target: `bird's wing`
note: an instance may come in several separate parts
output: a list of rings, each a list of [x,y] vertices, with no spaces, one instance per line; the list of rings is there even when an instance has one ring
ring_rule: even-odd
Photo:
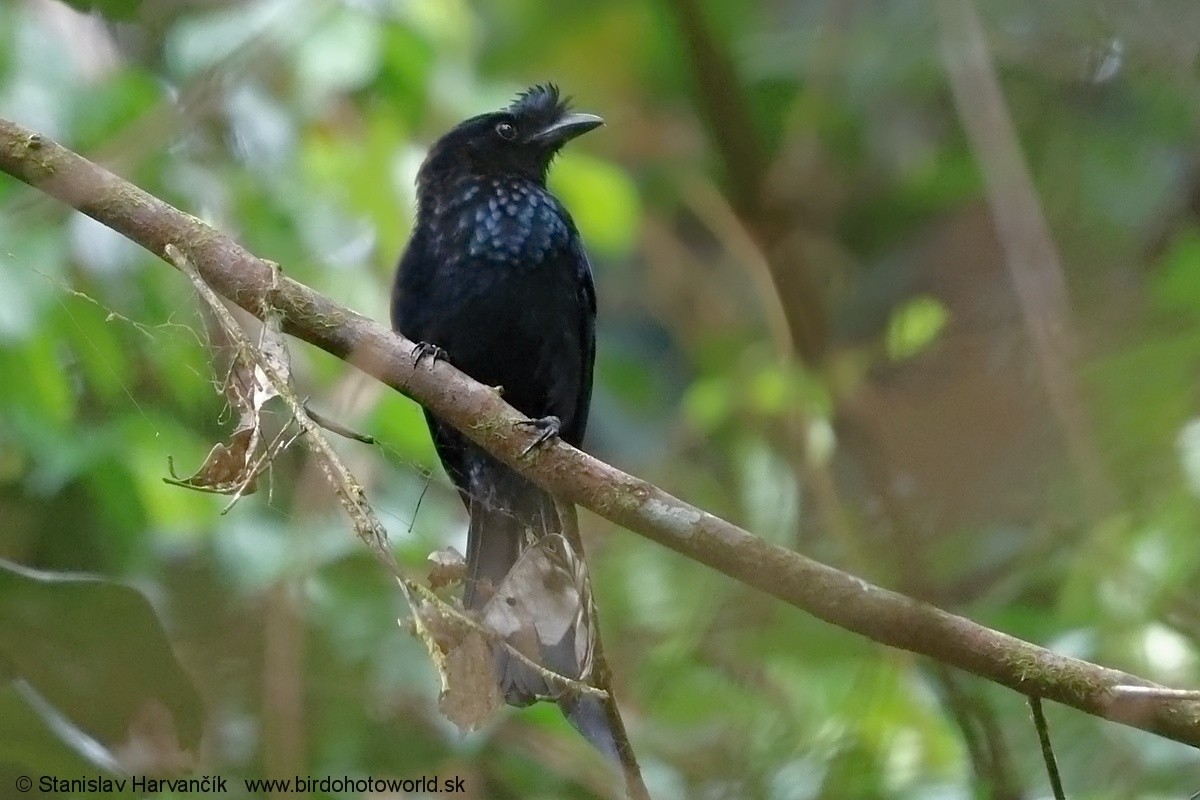
[[[595,352],[595,323],[597,304],[592,271],[589,259],[583,247],[581,238],[576,231],[572,237],[572,253],[577,272],[576,276],[580,301],[584,313],[580,315],[581,366],[581,380],[576,402],[574,418],[576,430],[569,432],[573,444],[580,445],[586,429],[591,401]]]

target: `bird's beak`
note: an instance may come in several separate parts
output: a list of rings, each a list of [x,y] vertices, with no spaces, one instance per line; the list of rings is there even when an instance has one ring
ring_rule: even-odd
[[[557,120],[529,136],[527,142],[545,144],[553,146],[560,146],[570,140],[596,128],[604,124],[604,120],[595,114],[572,112],[564,115]]]

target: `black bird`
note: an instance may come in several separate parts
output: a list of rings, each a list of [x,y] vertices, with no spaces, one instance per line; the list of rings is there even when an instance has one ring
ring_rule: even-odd
[[[418,353],[444,359],[480,382],[502,388],[503,397],[540,429],[539,440],[556,435],[578,447],[584,437],[592,388],[596,304],[590,265],[572,217],[545,186],[549,165],[564,143],[603,124],[596,115],[572,112],[554,85],[543,85],[522,92],[507,109],[466,119],[434,144],[418,173],[416,225],[397,271],[391,302],[394,329],[418,344]],[[548,562],[521,556],[534,550],[568,570],[578,570],[568,547],[564,564],[560,522],[553,498],[426,411],[437,452],[469,512],[464,606],[487,614],[488,603],[520,558],[522,581]],[[542,698],[555,698],[575,727],[599,749],[615,759],[616,744],[601,702],[590,696],[569,696],[501,649],[495,654],[498,681],[508,703],[523,706]],[[590,657],[590,596],[584,584],[576,594],[579,618],[565,626],[548,623],[563,640],[542,644],[541,665],[572,678],[588,678]]]

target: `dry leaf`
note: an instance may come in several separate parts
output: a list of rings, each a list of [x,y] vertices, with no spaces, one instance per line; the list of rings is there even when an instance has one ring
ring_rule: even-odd
[[[444,689],[439,698],[439,710],[463,732],[473,731],[489,719],[503,704],[494,672],[492,650],[482,635],[475,631],[470,631],[445,657]]]
[[[281,318],[274,311],[267,313],[259,334],[258,357],[242,344],[246,338],[241,330],[230,330],[232,317],[211,307],[205,315],[206,326],[215,362],[224,355],[229,364],[220,388],[238,417],[238,423],[228,442],[215,444],[197,472],[188,478],[179,478],[170,459],[168,464],[171,477],[163,479],[170,484],[201,491],[240,496],[255,492],[258,475],[268,467],[276,454],[291,442],[283,442],[283,431],[269,444],[264,436],[262,413],[265,404],[281,392],[268,375],[268,370],[285,383],[290,380],[290,356],[281,332]],[[221,301],[208,299],[202,292],[200,297],[210,303]]]
[[[236,493],[251,494],[256,490],[256,474],[247,474],[247,469],[258,440],[255,429],[241,429],[234,432],[228,443],[218,443],[213,446],[200,468],[189,478],[179,478],[175,473],[173,460],[168,456],[168,468],[172,477],[164,481],[172,484],[197,490],[226,494]]]
[[[431,566],[428,580],[430,588],[436,591],[447,586],[462,582],[466,577],[466,569],[465,560],[462,554],[452,547],[448,547],[430,553],[427,559]]]

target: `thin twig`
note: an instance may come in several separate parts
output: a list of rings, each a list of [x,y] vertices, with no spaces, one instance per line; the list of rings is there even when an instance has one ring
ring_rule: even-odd
[[[1066,800],[1056,759],[1051,743],[1047,723],[1040,698],[1036,696],[1030,696],[1028,700],[1032,714],[1048,776],[1055,800]]]
[[[612,688],[612,673],[607,660],[601,637],[598,615],[593,609],[593,679],[597,687],[608,693],[602,703],[606,718],[612,730],[627,794],[630,800],[651,800],[636,755],[628,734]],[[573,504],[555,498],[563,535],[582,561],[587,562],[579,529],[577,510]]]
[[[342,437],[370,445],[376,445],[377,441],[374,436],[358,432],[339,423],[317,412],[306,402],[303,407],[308,416],[316,423],[327,430]]]

